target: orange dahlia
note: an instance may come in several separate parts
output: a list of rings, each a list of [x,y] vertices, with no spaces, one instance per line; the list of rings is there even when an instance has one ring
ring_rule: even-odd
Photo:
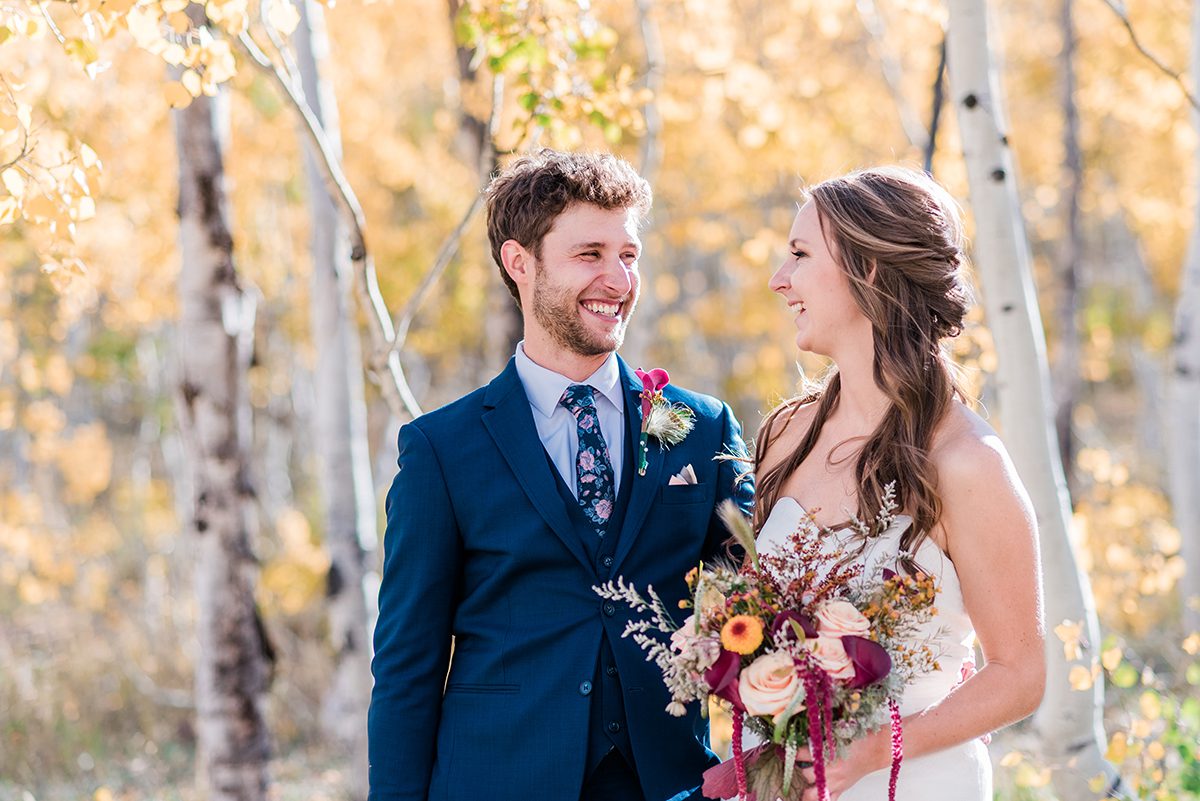
[[[723,647],[727,650],[744,655],[753,653],[763,642],[763,629],[761,621],[755,617],[747,615],[736,615],[728,620],[724,625],[721,632],[721,640]]]

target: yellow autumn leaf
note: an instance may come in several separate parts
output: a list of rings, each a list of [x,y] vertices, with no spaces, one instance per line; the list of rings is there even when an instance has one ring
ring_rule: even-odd
[[[66,424],[66,417],[60,408],[53,402],[46,400],[39,400],[27,405],[21,417],[22,424],[27,431],[36,437],[61,432]]]
[[[1100,773],[1090,779],[1088,783],[1089,789],[1095,794],[1100,794],[1107,787],[1108,779],[1104,773]]]
[[[276,0],[271,3],[267,19],[269,23],[281,33],[289,36],[298,26],[300,19],[299,13],[295,6],[287,0]]]
[[[16,220],[20,209],[18,201],[12,197],[0,198],[0,225],[10,224]]]
[[[167,18],[169,24],[174,32],[178,34],[183,34],[188,32],[192,28],[192,23],[187,14],[181,11],[169,14]]]
[[[1156,692],[1150,691],[1145,691],[1139,698],[1139,706],[1141,713],[1146,719],[1151,721],[1159,719],[1162,714],[1162,705],[1160,696]]]
[[[159,26],[160,15],[154,10],[146,6],[134,6],[123,18],[125,25],[139,47],[147,48],[156,42],[161,41]]]
[[[1185,652],[1190,655],[1195,655],[1200,652],[1200,633],[1193,632],[1182,642],[1182,647]]]
[[[165,62],[173,66],[178,66],[184,63],[187,59],[187,50],[177,43],[169,43],[163,50],[161,56]]]
[[[179,109],[187,107],[192,102],[193,96],[180,82],[171,82],[166,85],[164,89],[164,95],[169,105],[173,108]]]
[[[1022,762],[1016,770],[1015,783],[1018,787],[1027,788],[1036,788],[1046,786],[1050,780],[1051,772],[1049,768],[1038,768],[1027,762]]]
[[[1101,660],[1104,668],[1110,672],[1116,670],[1122,661],[1123,651],[1121,647],[1113,647],[1103,651],[1101,655]]]
[[[1083,691],[1091,689],[1094,684],[1094,676],[1093,671],[1082,665],[1076,665],[1072,666],[1068,678],[1072,690],[1079,691]]]
[[[1146,750],[1147,756],[1154,760],[1162,760],[1165,756],[1166,750],[1163,744],[1160,741],[1156,740],[1147,745]]]
[[[70,392],[73,384],[74,376],[65,356],[56,352],[48,358],[44,368],[44,378],[46,386],[57,395],[64,396]]]
[[[1067,661],[1073,661],[1082,658],[1081,642],[1083,633],[1083,621],[1075,622],[1065,619],[1059,625],[1054,628],[1054,632],[1064,644],[1064,653]]]
[[[94,45],[86,40],[77,38],[71,38],[64,44],[64,48],[70,58],[81,66],[86,67],[94,63],[99,59],[99,55]]]
[[[191,0],[162,0],[161,5],[163,11],[167,14],[172,14],[176,12],[184,11],[188,6]]]
[[[23,175],[14,167],[11,167],[0,173],[0,181],[12,196],[19,199],[24,196],[27,184]]]
[[[1124,761],[1127,755],[1128,738],[1124,732],[1116,732],[1110,739],[1106,753],[1105,758],[1109,761],[1115,764],[1119,764]]]
[[[189,69],[182,74],[180,81],[182,85],[193,98],[199,96],[202,92],[202,83],[200,75],[193,70]]]
[[[60,472],[66,482],[66,496],[70,501],[81,504],[89,503],[110,485],[113,454],[113,449],[103,424],[98,422],[80,426],[64,439],[56,461]]]
[[[1001,767],[1011,768],[1021,763],[1024,758],[1020,752],[1016,751],[1010,751],[1001,758],[1000,763]]]
[[[81,196],[73,211],[73,218],[77,221],[83,222],[94,218],[96,214],[96,207],[95,200],[89,196]]]
[[[31,16],[23,19],[23,32],[26,38],[36,41],[41,39],[47,31],[47,26],[45,22],[41,17],[35,16]]]

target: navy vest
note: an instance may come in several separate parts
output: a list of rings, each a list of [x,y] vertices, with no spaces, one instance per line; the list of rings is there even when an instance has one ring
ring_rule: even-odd
[[[616,748],[632,768],[634,763],[620,681],[611,647],[602,626],[598,660],[591,680],[588,745],[585,778],[590,775],[611,749]],[[636,443],[630,441],[626,424],[622,433],[625,438],[622,479],[616,495],[613,514],[602,536],[598,534],[595,525],[587,518],[570,488],[564,481],[548,455],[546,457],[571,523],[579,535],[595,572],[596,584],[611,579],[613,560],[631,494],[633,477],[636,473],[632,457]],[[631,414],[628,402],[624,414]]]

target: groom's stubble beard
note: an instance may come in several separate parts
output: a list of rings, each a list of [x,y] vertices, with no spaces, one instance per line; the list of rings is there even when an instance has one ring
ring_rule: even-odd
[[[623,317],[607,336],[597,334],[588,328],[580,317],[578,297],[569,290],[552,285],[540,260],[535,260],[535,271],[531,312],[536,320],[558,345],[574,353],[584,356],[599,356],[614,352],[622,346],[628,323],[636,307],[638,296],[634,293],[626,303],[628,308],[622,310]]]

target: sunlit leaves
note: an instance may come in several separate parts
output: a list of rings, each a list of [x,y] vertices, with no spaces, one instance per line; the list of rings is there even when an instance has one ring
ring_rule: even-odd
[[[517,139],[505,148],[520,147],[531,125],[549,133],[550,142],[567,148],[580,144],[580,125],[596,126],[610,143],[617,144],[628,131],[640,132],[645,125],[639,109],[650,99],[646,90],[636,88],[637,78],[630,64],[615,63],[618,37],[613,29],[596,20],[588,4],[574,0],[556,0],[535,4],[511,0],[492,4],[474,0],[463,5],[455,23],[459,43],[473,48],[491,72],[515,79],[513,93],[516,106],[527,113],[513,123],[513,131]]]

